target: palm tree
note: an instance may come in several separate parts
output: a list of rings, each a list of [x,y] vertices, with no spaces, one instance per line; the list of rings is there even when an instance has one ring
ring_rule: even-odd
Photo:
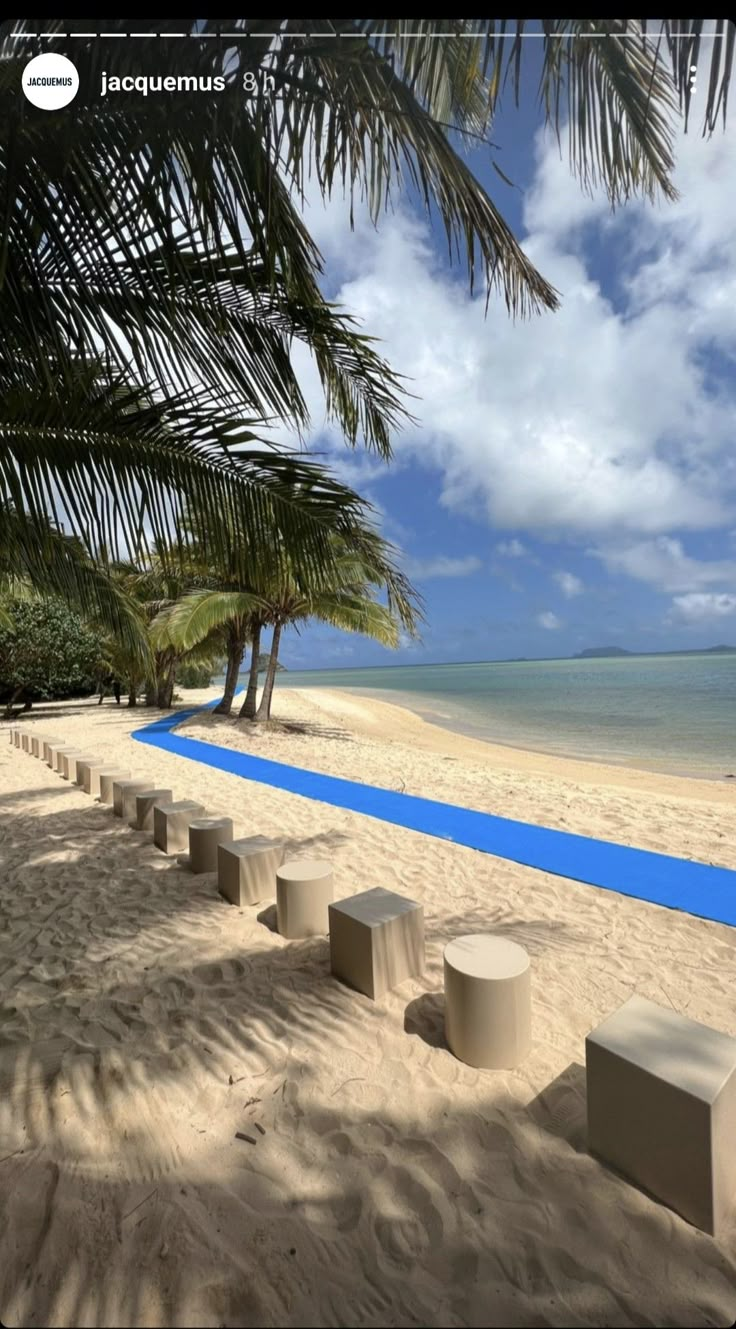
[[[265,556],[254,558],[251,587],[212,587],[186,593],[178,602],[164,607],[151,625],[154,644],[174,643],[180,651],[207,640],[212,632],[225,628],[229,648],[225,695],[218,711],[229,715],[246,642],[250,638],[251,662],[248,687],[239,717],[254,720],[269,720],[282,628],[315,618],[346,631],[361,633],[390,647],[396,647],[402,630],[415,634],[422,614],[419,597],[395,564],[393,550],[372,527],[355,525],[348,538],[342,532],[333,534],[333,561],[310,587],[297,558],[289,574]],[[274,630],[261,704],[256,711],[261,632],[267,624]],[[385,592],[387,604],[377,602],[377,591]]]
[[[321,259],[300,209],[303,183],[310,174],[327,197],[338,187],[367,197],[375,219],[399,188],[409,186],[444,223],[451,252],[463,253],[472,282],[479,264],[489,291],[501,290],[512,313],[556,307],[558,296],[522,251],[496,205],[460,155],[463,146],[485,142],[502,91],[526,88],[525,21],[487,20],[268,20],[281,40],[258,36],[264,20],[226,20],[245,40],[217,40],[217,21],[156,21],[163,33],[193,22],[192,38],[176,46],[178,74],[225,80],[218,95],[100,97],[101,77],[160,75],[161,44],[59,38],[52,49],[69,52],[82,79],[72,114],[49,115],[18,104],[19,73],[29,55],[48,47],[34,33],[62,30],[54,20],[6,21],[0,27],[0,496],[12,497],[19,514],[40,521],[60,500],[75,531],[137,552],[149,531],[159,538],[173,536],[180,504],[189,500],[220,542],[215,521],[225,503],[260,538],[276,512],[318,566],[326,551],[326,528],[287,497],[298,458],[276,458],[252,448],[252,421],[277,416],[301,427],[307,415],[289,353],[294,337],[308,345],[320,372],[327,406],[351,444],[363,440],[388,457],[391,432],[402,419],[400,384],[372,347],[321,295]],[[586,186],[602,179],[614,203],[635,191],[671,195],[672,123],[679,99],[689,111],[690,67],[701,65],[702,20],[666,20],[661,34],[646,34],[644,20],[541,20],[542,106],[555,127],[568,115],[572,166]],[[703,105],[707,132],[725,109],[735,34],[719,23]],[[85,413],[83,375],[92,371],[102,384]],[[103,29],[120,32],[123,20],[111,20]]]

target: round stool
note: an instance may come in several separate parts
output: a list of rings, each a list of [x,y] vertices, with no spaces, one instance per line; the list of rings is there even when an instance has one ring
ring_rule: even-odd
[[[513,942],[487,933],[457,937],[444,950],[445,1034],[450,1049],[459,1059],[475,1067],[494,1069],[513,1068],[524,1059],[531,1047],[531,1008],[530,961],[526,949]]]
[[[327,861],[303,859],[285,862],[276,870],[277,904],[277,925],[279,933],[285,937],[291,939],[315,935],[326,935],[329,931],[328,905],[333,901],[333,877],[331,864]]]
[[[194,873],[216,872],[218,864],[218,845],[234,840],[234,828],[232,819],[227,817],[212,817],[194,820],[189,823],[189,868]]]

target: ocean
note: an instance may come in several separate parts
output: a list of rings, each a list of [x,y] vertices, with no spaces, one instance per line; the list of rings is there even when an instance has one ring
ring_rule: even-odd
[[[429,721],[480,739],[550,753],[704,777],[736,775],[736,654],[687,655],[404,666],[279,673],[276,688],[337,687],[404,705]]]

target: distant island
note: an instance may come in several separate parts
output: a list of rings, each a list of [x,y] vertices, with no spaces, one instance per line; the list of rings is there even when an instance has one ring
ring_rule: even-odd
[[[635,652],[616,646],[604,646],[587,648],[570,658],[580,659],[635,656],[640,655],[688,655],[692,654],[697,655],[716,653],[736,653],[736,647],[725,645],[718,645],[713,647],[685,650],[654,652]]]
[[[604,657],[612,657],[627,656],[633,653],[618,646],[602,646],[600,647],[587,648],[571,658],[582,659]]]

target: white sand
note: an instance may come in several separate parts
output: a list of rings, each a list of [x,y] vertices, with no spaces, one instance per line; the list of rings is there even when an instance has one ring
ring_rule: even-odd
[[[287,943],[270,929],[272,908],[237,911],[217,897],[213,877],[193,877],[105,809],[0,738],[0,1320],[13,1325],[731,1325],[736,1311],[736,1217],[718,1244],[596,1163],[585,1151],[584,1036],[634,991],[736,1035],[736,930],[548,875],[237,778],[133,742],[128,731],[154,715],[108,704],[35,708],[29,720],[211,809],[234,814],[240,833],[284,834],[293,851],[332,858],[338,895],[381,884],[424,902],[428,945],[427,973],[376,1004],[330,979],[326,938]],[[184,731],[300,765],[584,833],[736,867],[736,789],[728,782],[689,781],[493,747],[439,730],[387,704],[322,691],[278,694],[276,714],[298,728],[255,734],[226,721],[195,718]],[[442,1043],[442,946],[454,934],[493,929],[522,942],[533,956],[534,1044],[532,1055],[515,1073],[480,1072],[458,1063]]]

